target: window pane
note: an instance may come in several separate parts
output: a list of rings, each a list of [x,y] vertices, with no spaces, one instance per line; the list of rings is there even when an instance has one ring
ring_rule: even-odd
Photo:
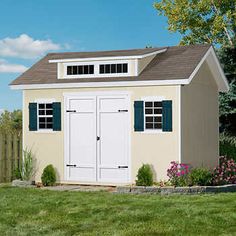
[[[89,65],[89,74],[94,74],[94,65]]]
[[[153,102],[145,102],[145,107],[152,107],[153,106]]]
[[[128,71],[128,64],[126,63],[127,64],[123,64],[123,73],[127,73]]]
[[[162,107],[162,102],[154,102],[154,106],[157,107]]]
[[[153,123],[146,123],[146,129],[153,129]]]
[[[46,128],[48,129],[52,129],[52,123],[47,123]]]
[[[105,66],[104,65],[100,65],[100,72],[99,70],[100,74],[104,74],[105,70],[104,72],[104,68]]]
[[[89,73],[89,69],[88,65],[85,65],[84,68],[84,74],[88,74]]]
[[[39,128],[41,129],[45,129],[46,128],[46,124],[44,123],[39,123]]]
[[[122,73],[122,64],[117,64],[117,73]]]
[[[162,114],[162,109],[154,109],[154,114]]]
[[[47,123],[52,123],[52,119],[54,118],[51,117],[47,117],[46,119]]]
[[[111,67],[111,73],[116,73],[116,64],[112,64]]]
[[[45,108],[45,104],[39,104],[39,109],[44,109]]]
[[[158,117],[154,117],[154,122],[162,122],[162,117],[160,116]]]
[[[78,74],[83,74],[83,66],[78,66]]]
[[[46,110],[46,115],[52,115],[53,113],[53,111],[51,110]]]
[[[162,128],[162,124],[160,123],[155,123],[154,126],[155,129],[161,129]]]
[[[45,123],[45,117],[40,117],[39,119],[39,123]]]
[[[45,115],[45,110],[39,110],[39,115]]]
[[[146,122],[153,122],[153,118],[155,117],[146,117]]]
[[[109,64],[107,65],[105,65],[105,73],[110,73],[110,66],[112,65]]]
[[[72,73],[72,66],[67,66],[67,75],[71,75]]]
[[[153,109],[145,109],[145,114],[153,114]]]
[[[52,109],[52,103],[48,103],[47,105],[46,103],[46,108],[48,109]]]
[[[79,74],[78,73],[78,67],[77,66],[73,66],[73,75]]]

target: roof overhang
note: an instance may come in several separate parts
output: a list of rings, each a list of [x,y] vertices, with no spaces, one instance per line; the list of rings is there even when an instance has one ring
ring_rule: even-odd
[[[119,60],[136,59],[140,59],[151,56],[159,54],[164,52],[168,49],[166,48],[152,52],[141,55],[125,56],[118,56],[106,57],[102,57],[84,58],[77,58],[63,59],[59,59],[49,60],[49,63],[57,63],[72,62],[89,61],[95,61],[112,60]]]

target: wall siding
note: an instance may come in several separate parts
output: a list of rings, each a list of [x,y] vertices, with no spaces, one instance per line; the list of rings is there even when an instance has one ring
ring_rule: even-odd
[[[196,75],[191,84],[182,86],[181,91],[181,106],[182,138],[181,143],[182,157],[181,159],[182,163],[188,163],[194,166],[201,166],[214,167],[217,163],[219,154],[218,152],[219,148],[218,143],[219,123],[218,116],[218,92],[216,84],[207,64],[205,62]]]

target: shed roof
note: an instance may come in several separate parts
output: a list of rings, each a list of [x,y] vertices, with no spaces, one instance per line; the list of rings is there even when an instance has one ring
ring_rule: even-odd
[[[208,43],[203,45],[198,45],[178,46],[166,47],[166,51],[155,56],[154,58],[138,76],[116,77],[82,78],[76,79],[57,79],[57,63],[50,63],[49,60],[68,59],[76,58],[78,59],[82,58],[107,57],[137,56],[155,52],[165,48],[150,48],[126,50],[107,51],[91,52],[77,52],[55,53],[50,53],[48,54],[29,69],[12,82],[10,85],[25,85],[59,84],[77,83],[100,82],[139,81],[150,81],[157,80],[164,81],[169,80],[173,81],[184,80],[188,80],[193,72],[207,52],[212,47]]]

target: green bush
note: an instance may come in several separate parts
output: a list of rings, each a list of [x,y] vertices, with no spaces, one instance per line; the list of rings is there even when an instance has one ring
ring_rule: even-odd
[[[32,179],[35,174],[36,170],[36,160],[33,153],[31,149],[26,148],[23,152],[23,157],[22,166],[19,168],[20,174],[18,173],[22,180],[28,181],[32,180]]]
[[[191,186],[192,185],[206,186],[211,185],[212,179],[212,174],[208,169],[202,168],[194,168],[190,171],[189,176]]]
[[[42,182],[44,186],[53,186],[55,184],[56,180],[56,173],[54,167],[51,165],[49,165],[45,167],[43,171],[43,173],[41,177]]]
[[[223,133],[221,134],[220,135],[220,155],[222,156],[226,156],[230,158],[233,158],[236,162],[236,137],[228,135],[228,134]]]
[[[136,185],[139,186],[152,186],[153,184],[153,175],[150,165],[146,164],[143,164],[142,167],[139,168],[137,176]]]

